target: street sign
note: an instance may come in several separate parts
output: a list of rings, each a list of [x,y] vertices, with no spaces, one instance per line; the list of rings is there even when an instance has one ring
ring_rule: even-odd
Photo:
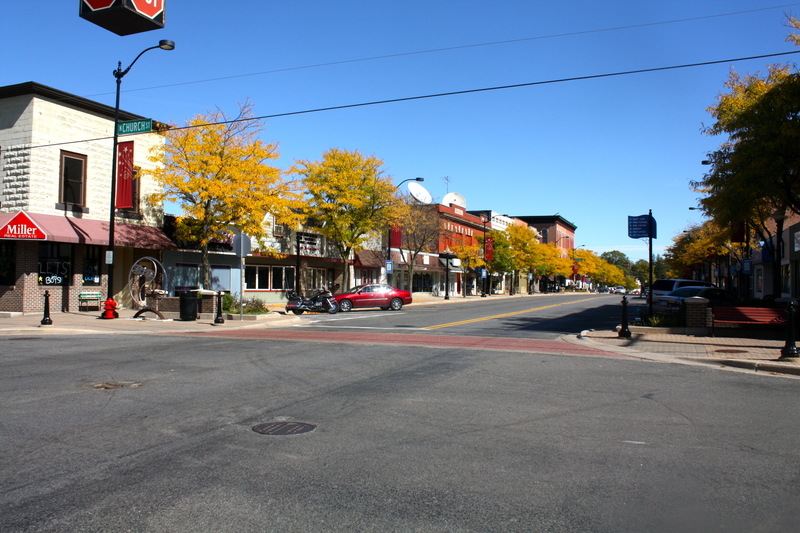
[[[152,19],[162,13],[164,9],[164,4],[165,0],[131,0],[131,3],[138,12],[151,18]]]
[[[386,263],[386,273],[388,274],[392,274],[393,272],[393,261],[391,260],[387,260]]]
[[[634,217],[628,216],[628,236],[631,238],[656,238],[657,229],[656,228],[656,222],[652,215],[643,215]]]
[[[117,126],[117,134],[120,135],[144,133],[152,132],[153,127],[153,123],[152,119],[144,119],[142,120],[138,120],[119,122]]]
[[[105,29],[122,36],[163,28],[165,16],[165,0],[80,0],[79,16]]]

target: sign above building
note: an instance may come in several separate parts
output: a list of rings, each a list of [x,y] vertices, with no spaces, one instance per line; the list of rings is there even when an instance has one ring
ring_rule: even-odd
[[[47,236],[35,222],[25,212],[21,211],[10,220],[6,224],[0,228],[0,239],[19,239],[46,240]]]
[[[79,13],[80,17],[121,36],[144,32],[163,28],[165,16],[165,0],[81,0]]]

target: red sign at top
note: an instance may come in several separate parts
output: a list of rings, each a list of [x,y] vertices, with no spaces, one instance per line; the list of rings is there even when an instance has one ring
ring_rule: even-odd
[[[114,4],[115,0],[83,0],[83,2],[93,10],[105,9],[109,7]]]
[[[164,9],[165,0],[130,0],[137,11],[151,18],[154,18],[160,14]]]
[[[46,240],[47,236],[31,218],[26,213],[21,211],[10,220],[10,221],[0,228],[0,239],[23,239]]]

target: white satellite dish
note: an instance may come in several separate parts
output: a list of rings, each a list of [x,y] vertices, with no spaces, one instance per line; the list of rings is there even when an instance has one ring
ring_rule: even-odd
[[[442,200],[442,205],[450,205],[452,204],[460,207],[466,210],[466,201],[464,197],[458,193],[452,192],[446,194]]]
[[[407,184],[409,192],[413,198],[422,204],[430,204],[433,199],[430,193],[421,185],[417,181],[412,181]]]

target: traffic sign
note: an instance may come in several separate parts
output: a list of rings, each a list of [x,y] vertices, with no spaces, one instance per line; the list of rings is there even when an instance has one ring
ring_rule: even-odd
[[[153,127],[153,123],[152,119],[144,119],[142,120],[138,120],[119,122],[117,126],[117,134],[120,135],[144,133],[152,132]]]
[[[88,7],[93,10],[105,9],[111,7],[115,2],[115,0],[83,0]]]
[[[151,18],[152,19],[156,17],[163,12],[165,0],[131,0],[132,5],[138,12]]]

